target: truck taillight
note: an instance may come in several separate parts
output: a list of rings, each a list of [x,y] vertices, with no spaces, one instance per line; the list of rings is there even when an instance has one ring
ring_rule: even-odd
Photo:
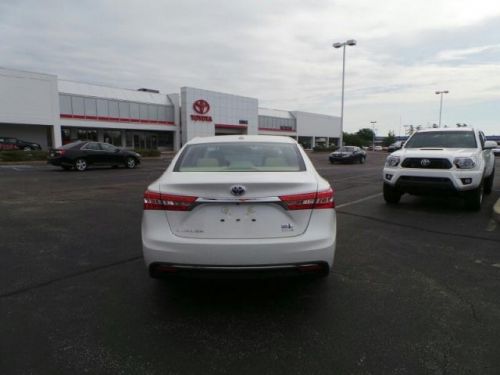
[[[334,195],[333,189],[329,188],[330,189],[318,192],[300,194],[281,196],[279,198],[285,205],[288,210],[320,209],[335,208]]]
[[[197,197],[190,196],[186,196],[167,194],[157,193],[159,192],[146,191],[144,194],[144,210],[157,210],[180,211],[190,211],[193,207]]]

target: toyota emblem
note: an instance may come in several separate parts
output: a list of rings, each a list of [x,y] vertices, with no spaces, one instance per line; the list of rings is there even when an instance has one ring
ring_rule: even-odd
[[[431,163],[432,162],[428,159],[422,159],[420,163],[422,167],[428,167]]]
[[[197,113],[202,115],[208,113],[210,109],[210,106],[208,102],[202,99],[198,99],[200,100],[196,100],[193,104],[193,110]]]
[[[246,190],[246,189],[244,186],[240,185],[235,185],[231,187],[231,193],[235,196],[241,196],[245,194]]]

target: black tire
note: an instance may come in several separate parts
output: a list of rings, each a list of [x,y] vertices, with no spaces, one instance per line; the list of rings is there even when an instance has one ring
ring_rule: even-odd
[[[492,191],[494,180],[495,172],[495,168],[493,168],[493,170],[490,176],[484,179],[484,193],[485,194],[489,195]]]
[[[127,157],[125,161],[125,166],[129,169],[134,169],[136,167],[137,163],[136,159],[132,157]]]
[[[367,159],[363,156],[361,156],[359,160],[360,165],[361,164],[364,164],[365,163],[365,159]]]
[[[76,171],[82,172],[86,170],[88,166],[86,160],[82,158],[77,158],[74,163],[74,167]]]
[[[401,198],[402,194],[401,192],[400,192],[395,188],[389,185],[384,183],[383,189],[383,193],[384,199],[385,200],[387,204],[398,204]]]
[[[478,211],[480,210],[483,198],[484,189],[484,185],[482,183],[478,188],[465,192],[465,205],[467,209],[474,211]]]

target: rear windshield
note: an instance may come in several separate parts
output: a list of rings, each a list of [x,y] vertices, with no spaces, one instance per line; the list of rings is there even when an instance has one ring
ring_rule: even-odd
[[[414,134],[405,145],[405,148],[476,148],[477,146],[474,132],[470,131],[433,131],[431,132],[423,132]]]
[[[338,151],[343,152],[353,152],[355,148],[350,146],[345,146],[338,149],[340,150]]]
[[[262,142],[226,143],[211,143],[190,145],[185,148],[174,168],[174,171],[181,172],[249,172],[253,171],[270,172],[296,172],[305,170],[305,165],[298,149],[297,145],[285,143],[266,143]]]
[[[71,149],[78,146],[79,145],[80,145],[84,142],[78,141],[77,141],[70,143],[66,144],[59,148],[65,149],[68,150],[66,149]]]

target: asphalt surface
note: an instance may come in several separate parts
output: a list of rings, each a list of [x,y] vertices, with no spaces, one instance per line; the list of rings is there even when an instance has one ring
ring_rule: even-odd
[[[485,199],[481,212],[467,212],[459,199],[404,197],[398,206],[386,206],[381,195],[381,170],[386,153],[369,153],[366,165],[329,165],[324,154],[312,155],[319,172],[335,186],[338,217],[338,244],[333,274],[325,280],[289,279],[250,281],[199,281],[159,282],[148,278],[141,254],[140,226],[143,190],[166,168],[167,160],[146,160],[138,170],[94,169],[83,173],[67,172],[43,164],[0,166],[0,374],[220,374],[500,374],[500,224],[491,219],[492,207],[500,195],[500,167],[497,171],[494,192]]]

